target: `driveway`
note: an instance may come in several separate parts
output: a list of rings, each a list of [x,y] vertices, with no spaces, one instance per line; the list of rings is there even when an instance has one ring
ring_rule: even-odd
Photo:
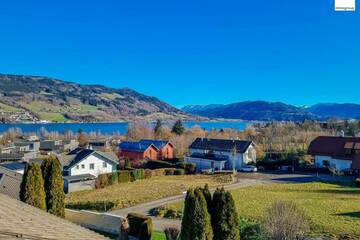
[[[271,173],[239,173],[236,183],[225,185],[224,188],[228,190],[232,190],[241,188],[263,184],[278,183],[300,183],[316,181],[317,179],[315,176],[303,174],[293,174]],[[181,224],[181,220],[176,220],[161,218],[157,218],[150,215],[150,211],[154,208],[159,207],[163,205],[178,202],[184,200],[185,196],[185,192],[184,194],[165,198],[154,201],[141,204],[131,207],[112,211],[111,214],[122,216],[127,216],[128,213],[133,212],[141,213],[152,217],[153,221],[154,229],[161,231],[170,226],[174,226],[180,228]],[[216,189],[212,189],[213,191]]]

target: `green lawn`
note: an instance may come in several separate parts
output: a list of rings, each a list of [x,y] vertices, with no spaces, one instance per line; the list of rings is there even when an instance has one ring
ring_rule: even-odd
[[[155,231],[154,233],[153,231],[152,240],[166,240],[166,236],[165,236],[164,232]]]
[[[23,110],[19,108],[13,107],[0,102],[0,111],[7,112],[23,112]]]
[[[290,200],[295,202],[298,206],[304,210],[310,222],[311,231],[314,236],[326,236],[331,238],[346,239],[360,239],[360,189],[345,185],[341,185],[326,183],[308,183],[304,184],[279,184],[265,185],[240,189],[231,191],[235,200],[240,217],[259,222],[263,220],[267,210],[275,200]],[[175,209],[182,209],[183,202],[167,205]]]

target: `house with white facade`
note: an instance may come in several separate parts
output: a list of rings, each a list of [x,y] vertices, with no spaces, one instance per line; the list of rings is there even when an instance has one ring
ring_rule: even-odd
[[[250,141],[219,139],[201,138],[197,138],[189,147],[190,156],[185,157],[185,162],[191,162],[196,164],[196,171],[199,172],[205,170],[219,171],[226,170],[239,170],[244,167],[250,163],[256,163],[256,153],[255,144],[251,141]]]
[[[99,174],[111,173],[112,172],[117,171],[118,159],[116,155],[112,152],[106,152],[96,151],[89,149],[77,148],[70,152],[69,154],[65,155],[57,156],[63,169],[65,192],[80,191],[78,190],[92,189],[94,186],[94,179],[98,177]]]
[[[343,171],[358,171],[360,168],[360,137],[346,137],[320,136],[313,140],[310,144],[308,150],[308,154],[314,156],[314,163],[317,168],[332,168]]]

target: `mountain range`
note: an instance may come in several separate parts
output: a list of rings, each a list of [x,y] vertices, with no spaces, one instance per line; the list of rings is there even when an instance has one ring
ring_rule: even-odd
[[[31,121],[44,120],[56,122],[76,121],[74,122],[126,121],[138,118],[154,119],[159,118],[163,119],[188,118],[189,116],[180,110],[154,97],[147,96],[127,88],[119,89],[110,88],[100,85],[83,85],[51,78],[45,77],[18,75],[0,74],[0,117],[5,121]]]
[[[148,96],[127,88],[118,89],[97,85],[85,85],[69,82],[47,77],[20,75],[0,74],[0,121],[9,122],[38,121],[42,120],[54,122],[99,122],[128,121],[138,119],[145,119],[149,120],[162,119],[206,120],[211,119],[234,119],[268,121],[302,121],[307,119],[312,120],[325,120],[333,117],[343,119],[360,119],[360,104],[318,104],[308,107],[300,107],[280,102],[250,101],[227,104],[195,105],[186,106],[180,110],[154,97]]]
[[[280,102],[252,101],[247,101],[238,103],[226,104],[194,105],[186,106],[182,108],[183,111],[192,114],[212,118],[237,119],[247,120],[270,121],[292,121],[315,120],[326,120],[331,118],[346,119],[360,119],[360,105],[347,103],[343,104],[331,103],[322,103],[314,105],[310,107],[301,107],[287,104]]]

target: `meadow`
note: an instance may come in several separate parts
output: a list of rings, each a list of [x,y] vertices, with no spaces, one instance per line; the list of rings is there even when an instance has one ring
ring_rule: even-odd
[[[107,204],[106,211],[124,208],[151,201],[163,198],[181,194],[191,187],[203,186],[207,183],[211,187],[216,187],[221,186],[229,182],[229,175],[181,175],[175,176],[160,176],[128,183],[122,183],[106,187],[106,188],[76,192],[68,194],[66,198],[66,205],[68,208],[104,211],[104,205]]]
[[[312,236],[321,236],[328,237],[332,239],[360,239],[360,189],[349,185],[317,182],[318,183],[290,184],[275,184],[250,187],[231,191],[235,201],[239,216],[250,221],[261,223],[266,215],[267,210],[275,200],[286,200],[295,202],[305,213],[308,219]],[[176,203],[167,205],[166,207],[178,210],[183,208],[183,202]]]

